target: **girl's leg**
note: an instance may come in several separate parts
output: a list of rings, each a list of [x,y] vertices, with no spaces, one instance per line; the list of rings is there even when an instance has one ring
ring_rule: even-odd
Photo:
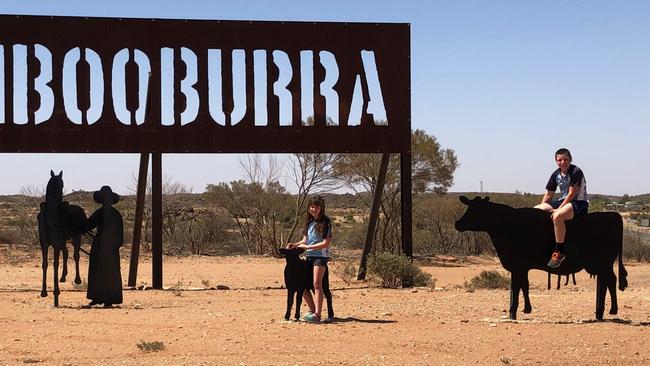
[[[309,289],[305,289],[303,292],[303,298],[310,310],[310,312],[315,313],[316,311],[314,301],[312,297],[311,293]]]
[[[322,281],[326,270],[326,266],[314,265],[313,269],[314,277],[314,287],[315,309],[315,313],[320,316],[322,310],[323,300],[324,295],[323,294]]]

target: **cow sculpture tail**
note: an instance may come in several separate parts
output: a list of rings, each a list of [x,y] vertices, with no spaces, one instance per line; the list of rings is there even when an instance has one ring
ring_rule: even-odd
[[[627,272],[624,267],[623,262],[623,251],[622,247],[623,245],[622,241],[623,231],[622,217],[620,220],[620,230],[619,228],[621,234],[619,238],[618,249],[618,260],[619,266],[618,270],[619,276],[619,290],[624,291],[628,287],[627,276]]]
[[[622,262],[622,252],[619,252],[618,258],[619,266],[618,273],[619,271],[619,290],[623,291],[628,285],[627,278],[626,280],[627,275],[627,271],[626,271]]]

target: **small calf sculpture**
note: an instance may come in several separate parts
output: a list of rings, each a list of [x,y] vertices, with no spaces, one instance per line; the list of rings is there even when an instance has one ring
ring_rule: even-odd
[[[462,195],[459,200],[467,206],[467,211],[455,224],[457,231],[484,231],[488,233],[503,267],[511,273],[511,282],[509,319],[516,319],[519,290],[523,291],[525,304],[523,313],[530,313],[532,309],[528,294],[529,290],[528,273],[529,269],[539,269],[560,275],[566,275],[578,272],[583,269],[597,277],[596,304],[596,319],[603,320],[606,291],[610,291],[611,303],[610,314],[617,314],[616,279],[612,265],[618,256],[619,288],[622,292],[627,286],[627,273],[622,262],[622,246],[623,226],[621,216],[614,212],[598,212],[575,218],[567,222],[566,249],[566,259],[559,268],[553,269],[548,268],[546,263],[554,247],[553,225],[548,212],[532,208],[514,208],[506,205],[489,202],[489,197],[470,200]]]
[[[284,319],[289,321],[295,295],[296,300],[295,319],[300,320],[300,309],[302,302],[302,295],[304,290],[314,290],[313,281],[313,269],[307,262],[299,257],[305,250],[301,248],[287,249],[281,248],[278,252],[286,259],[286,263],[284,271],[284,279],[287,290],[287,306]],[[334,315],[332,304],[332,299],[329,284],[329,268],[325,273],[322,281],[323,293],[327,301],[328,315],[328,319],[333,319]]]

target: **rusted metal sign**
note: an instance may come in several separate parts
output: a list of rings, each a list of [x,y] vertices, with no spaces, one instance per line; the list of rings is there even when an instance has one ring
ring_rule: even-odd
[[[0,15],[0,152],[155,152],[168,153],[191,152],[383,152],[402,153],[410,151],[410,30],[407,24],[268,22],[53,17]]]

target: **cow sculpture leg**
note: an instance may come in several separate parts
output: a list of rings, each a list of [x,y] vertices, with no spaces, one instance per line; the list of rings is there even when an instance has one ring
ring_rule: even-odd
[[[527,275],[523,278],[524,282],[522,287],[522,291],[524,296],[524,303],[525,301],[523,312],[527,314],[531,313],[532,311],[532,306],[530,302],[529,295],[529,284],[528,275],[526,274]]]
[[[605,308],[605,300],[607,292],[609,289],[611,301],[610,314],[615,315],[618,311],[616,288],[616,276],[611,268],[609,271],[597,274],[596,307],[596,320],[603,320],[603,316]]]
[[[606,281],[606,285],[610,295],[611,304],[609,314],[612,315],[616,315],[618,312],[617,298],[616,289],[616,281],[617,279],[615,274],[612,270],[607,273],[605,277]]]
[[[524,307],[524,312],[529,314],[532,310],[532,306],[529,299],[529,284],[528,279],[527,272],[522,273],[511,273],[510,305],[509,314],[509,318],[512,320],[516,320],[516,315],[518,307],[519,301],[518,297],[520,292],[523,288],[525,306]]]

